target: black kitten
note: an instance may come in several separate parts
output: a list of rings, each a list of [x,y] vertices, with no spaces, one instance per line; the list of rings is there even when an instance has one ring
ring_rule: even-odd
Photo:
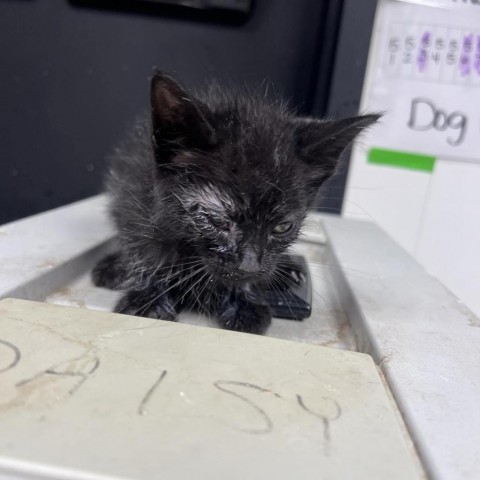
[[[148,317],[174,320],[181,309],[191,308],[216,317],[223,328],[254,333],[262,333],[270,323],[271,313],[261,298],[262,285],[277,280],[283,276],[277,257],[296,239],[305,216],[320,186],[334,173],[340,154],[364,128],[375,122],[378,116],[372,115],[333,121],[296,117],[281,104],[258,97],[214,88],[194,98],[167,75],[157,71],[151,82],[151,120],[141,121],[120,148],[116,150],[107,180],[107,188],[111,198],[111,211],[118,231],[120,250],[98,264],[92,274],[96,285],[127,291],[116,307],[117,312]]]

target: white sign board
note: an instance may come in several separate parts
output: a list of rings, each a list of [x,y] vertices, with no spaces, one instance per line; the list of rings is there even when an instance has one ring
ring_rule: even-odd
[[[407,480],[420,478],[394,410],[373,362],[368,355],[279,340],[260,336],[108,313],[18,300],[2,300],[0,306],[0,477],[14,478],[115,479],[304,479],[333,478],[360,480]]]
[[[391,0],[380,2],[370,59],[363,104],[370,110],[386,113],[382,121],[374,131],[375,146],[402,152],[412,152],[437,157],[441,156],[480,162],[480,22],[480,3],[462,4],[462,8],[435,8]],[[449,2],[455,7],[458,2]]]

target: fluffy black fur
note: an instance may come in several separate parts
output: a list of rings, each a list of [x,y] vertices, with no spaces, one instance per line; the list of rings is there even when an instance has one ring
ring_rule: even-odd
[[[278,284],[284,276],[277,257],[296,239],[308,209],[321,185],[334,173],[340,154],[364,128],[375,122],[377,116],[371,115],[333,121],[296,117],[281,102],[270,102],[259,96],[212,88],[194,97],[167,75],[157,71],[151,82],[151,117],[139,122],[120,148],[115,151],[107,181],[107,189],[111,198],[111,212],[118,231],[120,250],[97,265],[93,273],[95,285],[127,291],[115,309],[121,313],[173,320],[181,309],[192,308],[216,317],[223,328],[261,334],[270,324],[271,314],[262,299],[262,283]]]

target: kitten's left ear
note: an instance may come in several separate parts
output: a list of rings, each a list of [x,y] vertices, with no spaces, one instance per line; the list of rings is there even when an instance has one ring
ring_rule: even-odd
[[[381,116],[373,114],[331,121],[327,121],[312,119],[304,119],[300,118],[295,120],[295,136],[297,152],[301,159],[313,167],[318,167],[318,175],[320,180],[324,181],[334,173],[340,156],[343,152],[352,142],[359,133],[376,122]]]
[[[170,76],[157,70],[151,81],[151,98],[152,132],[155,154],[158,164],[168,163],[175,155],[178,150],[194,148],[208,148],[215,144],[215,131],[207,118],[208,108],[188,93]]]

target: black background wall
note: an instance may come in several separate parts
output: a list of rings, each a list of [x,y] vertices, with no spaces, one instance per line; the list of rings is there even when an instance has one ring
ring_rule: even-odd
[[[93,2],[58,0],[0,0],[0,53],[2,72],[0,76],[0,224],[98,193],[100,189],[107,156],[138,113],[147,108],[148,80],[153,67],[159,67],[174,74],[188,86],[198,86],[213,78],[222,81],[259,85],[266,80],[272,82],[277,90],[302,112],[322,114],[333,108],[328,101],[336,50],[336,40],[342,4],[342,0],[257,0],[249,18],[233,20],[220,15],[200,17],[187,11],[152,7],[132,0],[102,3],[130,8],[90,8]]]

